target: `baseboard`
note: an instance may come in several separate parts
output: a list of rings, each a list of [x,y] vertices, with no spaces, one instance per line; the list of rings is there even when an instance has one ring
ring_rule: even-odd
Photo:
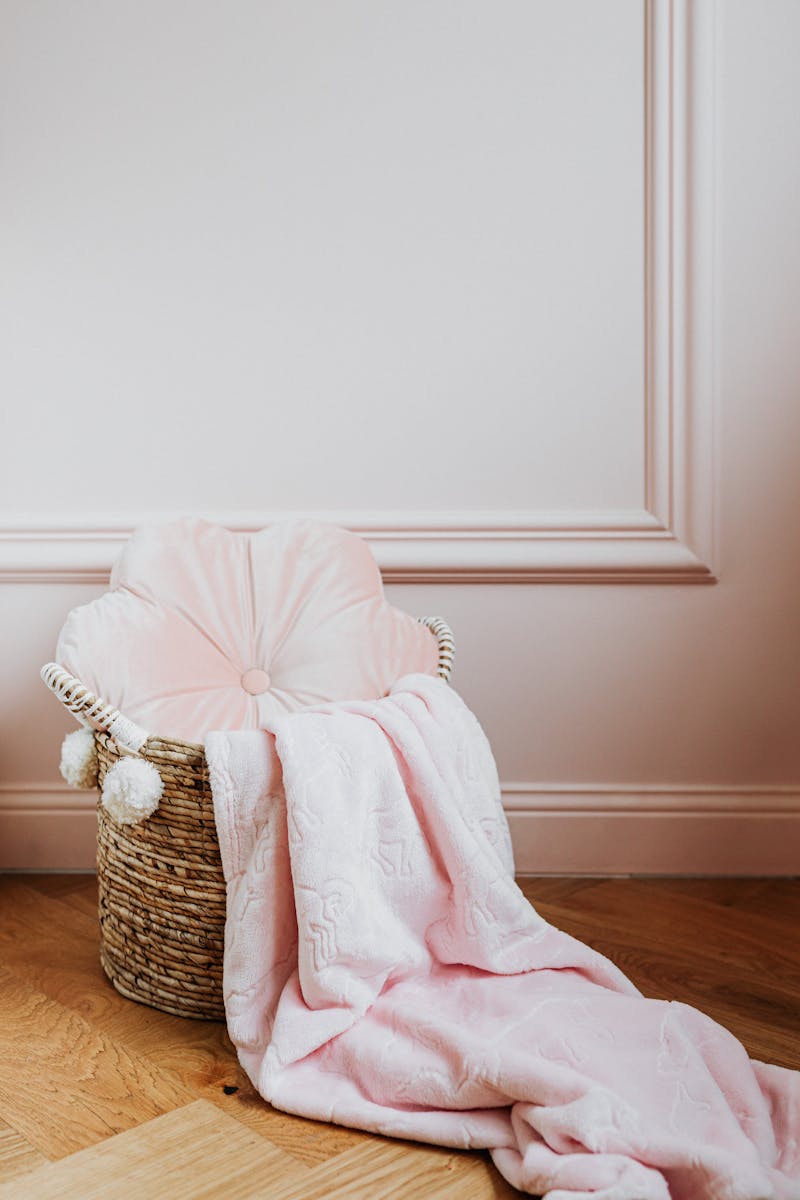
[[[511,830],[517,867],[519,873],[719,875],[800,875],[800,787],[790,786],[533,785],[507,783],[502,790]]]
[[[509,818],[517,871],[520,875],[561,874],[567,875],[770,876],[800,876],[800,861],[796,848],[800,842],[800,812],[775,814],[590,814],[512,813]]]
[[[0,870],[93,870],[95,865],[96,819],[96,793],[76,791],[63,784],[34,784],[0,785]]]
[[[502,795],[510,825],[518,872],[525,874],[799,875],[800,867],[800,786],[692,786],[506,783]],[[0,870],[93,870],[95,854],[95,793],[77,792],[59,784],[0,785]]]

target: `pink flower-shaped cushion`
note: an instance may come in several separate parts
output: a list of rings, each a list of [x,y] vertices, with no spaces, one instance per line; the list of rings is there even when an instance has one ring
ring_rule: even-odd
[[[328,700],[380,698],[402,674],[417,672],[437,674],[437,641],[425,626],[386,602],[378,566],[362,538],[335,527],[309,521],[287,521],[253,534],[236,533],[194,517],[165,525],[142,526],[133,534],[112,571],[110,592],[70,613],[59,638],[56,660],[89,688],[153,734],[200,742],[211,729],[258,728],[272,715]]]

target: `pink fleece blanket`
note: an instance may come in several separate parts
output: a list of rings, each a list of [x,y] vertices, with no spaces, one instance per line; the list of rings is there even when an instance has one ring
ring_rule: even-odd
[[[326,706],[276,718],[268,731],[210,734],[207,749],[228,897],[224,984],[229,1032],[248,1075],[265,1100],[288,1112],[396,1136],[452,1146],[489,1148],[499,1170],[517,1187],[552,1200],[760,1200],[800,1198],[800,1074],[750,1060],[741,1044],[721,1026],[688,1005],[646,999],[609,960],[542,920],[514,883],[510,843],[492,754],[476,719],[447,684],[416,674],[400,681],[386,699]]]

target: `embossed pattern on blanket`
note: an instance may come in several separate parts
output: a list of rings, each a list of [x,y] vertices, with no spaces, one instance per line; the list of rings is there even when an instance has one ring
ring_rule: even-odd
[[[268,732],[212,733],[206,744],[228,892],[224,987],[229,1031],[246,1072],[265,1099],[285,1111],[397,1136],[461,1147],[488,1147],[500,1171],[518,1188],[556,1200],[796,1200],[800,1195],[800,1074],[750,1060],[738,1040],[711,1019],[686,1005],[646,999],[611,961],[541,919],[514,883],[511,849],[492,752],[475,718],[448,685],[420,674],[400,680],[385,700],[329,705],[271,720]]]

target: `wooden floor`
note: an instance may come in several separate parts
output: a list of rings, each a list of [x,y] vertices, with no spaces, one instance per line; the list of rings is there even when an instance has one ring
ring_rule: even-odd
[[[222,1025],[177,1019],[123,999],[108,985],[98,965],[95,882],[88,876],[0,876],[0,1200],[131,1197],[304,1200],[331,1196],[473,1200],[514,1195],[484,1155],[454,1152],[398,1142],[286,1116],[271,1109],[256,1094],[239,1068]],[[800,998],[800,880],[550,879],[521,880],[524,891],[546,918],[611,957],[648,995],[692,1002],[729,1027],[756,1057],[800,1069],[797,1021]]]

